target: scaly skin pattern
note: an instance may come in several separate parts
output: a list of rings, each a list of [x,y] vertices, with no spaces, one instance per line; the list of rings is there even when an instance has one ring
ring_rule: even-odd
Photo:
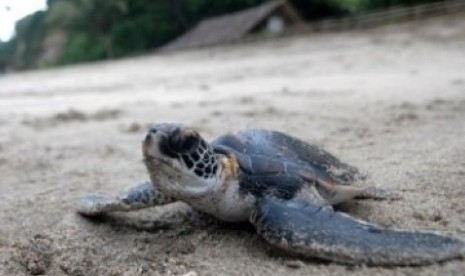
[[[92,195],[84,197],[78,202],[77,211],[82,214],[88,216],[94,216],[110,212],[120,211],[125,212],[133,211],[158,205],[161,205],[173,202],[173,198],[169,197],[155,189],[151,182],[146,182],[135,186],[124,192],[119,196],[114,197],[106,195]]]
[[[104,196],[86,196],[80,202],[77,209],[83,215],[92,216],[115,211],[131,211],[178,201],[183,201],[194,208],[212,215],[222,220],[236,222],[249,220],[256,228],[257,233],[270,243],[289,253],[349,264],[386,265],[423,265],[463,257],[465,253],[465,244],[463,240],[434,233],[388,229],[361,221],[332,209],[331,205],[357,198],[392,199],[387,191],[377,187],[368,187],[361,185],[365,177],[358,169],[343,162],[321,148],[280,132],[261,130],[249,130],[221,136],[209,144],[196,131],[182,124],[154,124],[145,136],[142,145],[144,161],[151,181],[137,186],[118,197]]]

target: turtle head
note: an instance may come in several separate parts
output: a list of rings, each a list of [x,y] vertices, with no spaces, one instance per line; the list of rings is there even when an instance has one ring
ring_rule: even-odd
[[[212,185],[216,184],[218,172],[218,160],[210,145],[193,129],[182,125],[165,123],[152,125],[149,129],[142,144],[142,149],[145,163],[153,182],[162,182],[161,185],[167,186],[171,189],[185,190],[183,192],[208,190]]]

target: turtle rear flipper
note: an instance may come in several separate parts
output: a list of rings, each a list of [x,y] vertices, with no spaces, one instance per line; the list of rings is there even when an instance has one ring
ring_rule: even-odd
[[[269,242],[292,253],[350,264],[387,265],[422,265],[465,256],[465,241],[433,233],[384,229],[377,226],[360,221],[342,213],[333,211],[332,207],[323,207],[300,201],[293,200],[285,201],[264,198],[257,201],[255,209],[251,216],[250,220],[257,227],[257,232]]]

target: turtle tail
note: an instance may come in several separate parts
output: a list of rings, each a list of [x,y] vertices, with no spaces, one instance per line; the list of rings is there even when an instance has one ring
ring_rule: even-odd
[[[273,199],[260,199],[257,203],[250,220],[257,227],[257,232],[269,242],[291,253],[349,264],[384,265],[388,266],[399,265],[424,265],[464,257],[465,253],[465,244],[463,240],[434,233],[428,232],[397,230],[387,229],[355,219],[342,213],[336,212],[330,207],[317,206],[306,202],[293,200],[287,201],[280,201]]]

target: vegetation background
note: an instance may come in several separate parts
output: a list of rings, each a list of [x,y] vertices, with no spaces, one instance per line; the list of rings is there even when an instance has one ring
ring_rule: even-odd
[[[25,17],[16,23],[16,34],[11,40],[4,42],[0,41],[0,72],[7,69],[18,70],[39,68],[122,57],[154,49],[168,42],[187,30],[204,18],[236,11],[266,2],[266,0],[225,0],[219,1],[203,0],[49,0],[47,2],[48,9],[44,11],[39,11]],[[434,2],[431,0],[291,0],[291,2],[305,19],[309,21],[324,17],[348,15],[396,5],[411,5],[426,2]],[[44,57],[44,52],[47,47],[47,41],[52,41],[59,33],[64,40],[64,45],[60,51],[57,58],[50,60]]]

